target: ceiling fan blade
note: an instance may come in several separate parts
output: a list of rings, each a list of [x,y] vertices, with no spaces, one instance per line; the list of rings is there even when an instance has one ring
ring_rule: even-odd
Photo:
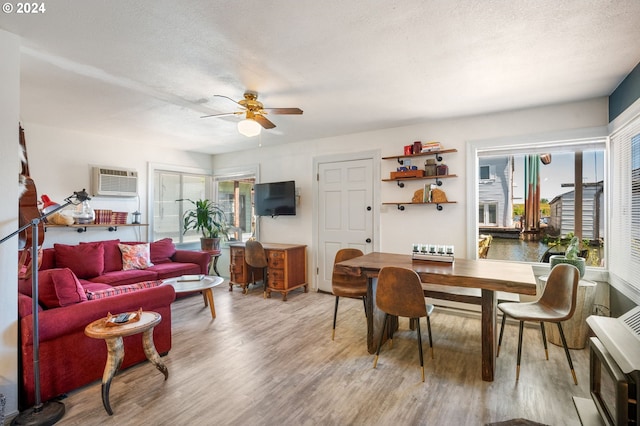
[[[273,123],[262,115],[257,114],[252,118],[256,119],[254,120],[259,123],[263,128],[267,129],[271,129],[276,127],[274,123]]]
[[[217,97],[221,97],[229,100],[238,105],[239,105],[244,108],[244,106],[237,101],[229,97],[224,95],[219,95],[215,94],[212,96]]]
[[[239,115],[244,113],[244,111],[237,111],[239,112],[224,113],[216,114],[201,116],[200,118],[219,117],[234,115]]]
[[[303,111],[299,108],[263,108],[263,111],[264,110],[271,114],[279,114],[283,115],[290,114],[299,115],[303,114]]]

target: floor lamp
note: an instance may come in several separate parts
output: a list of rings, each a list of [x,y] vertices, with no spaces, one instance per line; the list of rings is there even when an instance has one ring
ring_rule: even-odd
[[[0,240],[0,244],[31,227],[32,235],[32,239],[31,258],[32,295],[33,341],[33,361],[35,402],[34,406],[20,413],[11,423],[11,425],[34,425],[45,426],[52,425],[59,421],[63,416],[65,412],[64,404],[58,401],[49,401],[42,404],[41,397],[40,378],[39,355],[39,332],[38,299],[38,255],[39,248],[37,242],[38,240],[39,224],[47,217],[69,205],[78,204],[90,199],[84,188],[82,191],[76,192],[71,196],[65,199],[65,203],[55,208],[43,215],[34,219],[14,232]]]

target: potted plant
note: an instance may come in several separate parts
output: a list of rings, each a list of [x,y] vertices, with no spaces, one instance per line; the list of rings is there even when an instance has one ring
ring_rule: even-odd
[[[213,201],[206,199],[202,199],[194,201],[189,199],[181,199],[180,201],[189,201],[194,207],[185,211],[183,215],[183,225],[184,233],[190,230],[195,230],[201,232],[201,250],[220,250],[220,237],[225,236],[228,226],[225,212]]]
[[[550,256],[549,260],[551,268],[560,263],[566,263],[571,264],[577,267],[580,273],[580,278],[583,278],[585,273],[585,258],[579,256],[580,251],[580,242],[578,237],[574,236],[571,240],[565,252],[565,255],[554,255]]]

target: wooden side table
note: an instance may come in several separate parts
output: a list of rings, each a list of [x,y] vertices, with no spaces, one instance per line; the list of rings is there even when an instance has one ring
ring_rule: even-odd
[[[102,396],[103,406],[109,415],[113,414],[109,401],[109,391],[111,382],[117,371],[121,366],[124,356],[123,337],[140,333],[143,333],[143,346],[146,357],[159,371],[163,373],[165,380],[168,378],[168,370],[162,361],[155,347],[153,340],[153,328],[162,321],[161,315],[155,312],[143,312],[139,321],[129,323],[115,326],[107,326],[105,322],[107,318],[102,318],[91,323],[85,327],[85,333],[88,337],[105,340],[107,347],[108,354],[105,368],[102,380]]]

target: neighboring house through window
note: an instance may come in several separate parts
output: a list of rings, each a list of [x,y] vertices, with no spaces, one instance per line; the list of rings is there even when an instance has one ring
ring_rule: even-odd
[[[512,224],[512,191],[513,182],[512,171],[512,162],[510,157],[499,156],[501,157],[487,157],[479,158],[479,181],[478,190],[479,224],[486,226],[510,227]]]
[[[495,165],[482,165],[482,163],[479,167],[479,174],[480,182],[484,183],[495,180],[496,171],[495,169]]]
[[[467,224],[473,235],[468,235],[470,252],[477,244],[479,234],[490,234],[494,236],[487,258],[491,259],[539,262],[551,243],[576,235],[588,243],[589,257],[586,262],[590,266],[603,266],[606,243],[604,220],[606,182],[604,174],[605,151],[607,138],[604,130],[598,130],[604,134],[586,138],[567,139],[541,138],[540,142],[494,141],[470,142],[468,148],[468,160],[472,167],[475,162],[476,172],[468,175],[469,195],[475,201],[469,208],[470,218],[476,218]]]
[[[490,203],[492,202],[486,202],[482,203],[479,203],[479,225],[497,225],[497,209],[498,203],[496,202]]]

